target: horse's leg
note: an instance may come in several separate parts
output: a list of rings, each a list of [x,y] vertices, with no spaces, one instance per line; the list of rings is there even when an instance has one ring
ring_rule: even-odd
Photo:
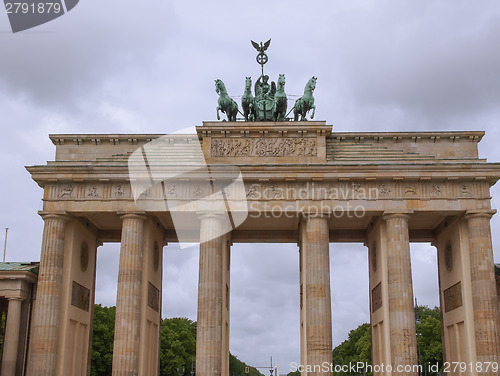
[[[220,107],[219,105],[216,109],[217,113],[217,120],[220,120],[220,114],[219,113]]]
[[[247,106],[245,102],[244,104],[242,100],[242,107],[243,111],[244,121],[248,121],[248,106]]]
[[[232,122],[236,121],[237,111],[237,105],[236,107],[234,101],[232,107],[228,113],[228,120]]]
[[[313,112],[311,116],[311,119],[314,119],[315,112],[316,106],[314,105],[312,105]]]

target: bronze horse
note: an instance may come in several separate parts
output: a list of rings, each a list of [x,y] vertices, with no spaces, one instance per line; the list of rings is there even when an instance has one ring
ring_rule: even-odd
[[[286,94],[284,90],[285,84],[285,78],[284,74],[279,74],[279,77],[277,85],[277,89],[274,97],[273,106],[273,115],[274,121],[284,121],[286,117],[287,105],[287,98]]]
[[[254,98],[251,91],[252,87],[252,81],[251,77],[246,77],[245,82],[245,90],[243,95],[241,99],[243,112],[244,117],[245,121],[255,121],[256,116],[255,111],[255,103]]]
[[[232,122],[236,122],[236,116],[238,112],[238,106],[236,102],[231,98],[230,98],[228,94],[225,86],[223,82],[219,79],[215,80],[216,91],[219,95],[217,111],[217,120],[220,120],[219,110],[226,114],[228,121]]]
[[[313,76],[307,83],[304,90],[304,95],[298,99],[295,103],[294,108],[294,121],[298,120],[300,114],[300,121],[307,121],[306,116],[308,111],[312,109],[313,111],[311,118],[313,120],[315,113],[316,106],[315,108],[314,102],[313,91],[315,90],[317,78]]]

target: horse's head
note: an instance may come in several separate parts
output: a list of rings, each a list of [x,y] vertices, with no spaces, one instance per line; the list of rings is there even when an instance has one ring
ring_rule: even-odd
[[[219,94],[220,94],[221,90],[223,90],[224,86],[224,84],[220,79],[216,79],[215,81],[216,93]]]
[[[246,87],[251,87],[252,83],[252,81],[251,77],[245,77],[245,83]]]
[[[306,86],[305,91],[309,90],[314,91],[316,87],[316,84],[317,78],[313,76],[307,83]]]
[[[279,74],[278,82],[278,86],[284,86],[286,82],[285,77],[285,75],[283,74]]]

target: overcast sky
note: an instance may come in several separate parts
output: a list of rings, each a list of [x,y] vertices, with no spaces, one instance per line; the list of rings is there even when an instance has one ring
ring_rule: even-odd
[[[0,152],[3,183],[0,187],[0,228],[9,227],[7,261],[39,260],[43,223],[36,213],[41,209],[42,190],[32,181],[24,165],[42,164],[54,158],[55,148],[48,138],[48,133],[169,133],[216,118],[215,78],[223,79],[231,96],[243,94],[245,76],[259,77],[260,71],[250,39],[260,42],[272,38],[266,72],[275,81],[280,73],[286,74],[286,93],[300,95],[309,77],[317,75],[316,118],[334,125],[334,131],[486,130],[486,136],[480,144],[480,155],[492,162],[500,161],[499,135],[500,129],[500,2],[495,0],[371,1],[174,1],[131,0],[82,1],[72,11],[50,23],[14,35],[11,31],[6,14],[0,14]],[[251,365],[267,365],[272,355],[278,363],[281,373],[287,373],[290,361],[299,361],[298,256],[296,244],[272,245],[235,244],[232,251],[231,318],[231,352]],[[334,345],[344,340],[350,330],[369,319],[367,250],[363,245],[331,244],[331,277]],[[164,249],[163,317],[184,316],[196,320],[198,249],[179,250],[173,243]],[[420,303],[431,306],[438,305],[435,249],[428,244],[412,245],[414,289]],[[119,250],[116,244],[99,248],[97,290],[97,303],[115,305]],[[500,245],[500,218],[492,219],[493,247]],[[499,203],[500,188],[493,186],[492,194]],[[494,259],[500,263],[500,252],[497,247]]]

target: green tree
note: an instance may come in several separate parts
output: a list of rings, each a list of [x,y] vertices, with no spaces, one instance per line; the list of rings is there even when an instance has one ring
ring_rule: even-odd
[[[348,338],[334,349],[332,354],[333,356],[333,364],[338,365],[361,362],[371,364],[371,331],[370,324],[364,323],[357,328],[349,332]],[[338,373],[334,372],[334,375],[340,375],[343,373]]]
[[[160,338],[160,376],[190,376],[192,367],[196,362],[195,356],[196,348],[196,323],[186,318],[172,318],[162,320]],[[115,315],[116,311],[115,307],[104,307],[97,303],[94,308],[93,338],[92,345],[91,368],[91,376],[111,376],[112,372],[113,344],[114,336]],[[230,353],[230,376],[246,376],[245,371],[246,365]],[[254,368],[250,367],[249,376],[263,375]]]
[[[160,376],[169,376],[190,375],[191,366],[195,364],[196,340],[196,323],[186,318],[172,318],[162,320],[160,339]]]
[[[93,332],[92,345],[91,368],[91,376],[111,376],[112,370],[113,347],[115,316],[115,307],[104,307],[97,303],[94,307],[94,315]]]
[[[435,307],[431,309],[426,306],[419,306],[418,311],[420,319],[420,323],[417,328],[419,334],[418,339],[420,347],[420,356],[419,360],[421,365],[432,365],[439,364],[440,370],[443,363],[442,349],[441,324],[441,316],[439,307]],[[348,339],[343,342],[333,350],[333,364],[337,365],[361,362],[371,364],[371,329],[369,324],[362,324],[357,328],[349,332]],[[433,376],[437,374],[428,371],[426,375]],[[296,376],[294,372],[288,376]],[[334,373],[334,375],[340,375],[343,373]]]
[[[239,360],[237,357],[230,354],[229,365],[229,375],[232,376],[246,376],[245,371],[246,366],[247,368],[247,364]],[[262,374],[256,369],[252,367],[249,367],[249,371],[248,375],[251,376],[261,376]]]
[[[418,337],[420,348],[420,363],[424,365],[430,365],[439,364],[440,370],[443,364],[442,343],[441,320],[441,315],[439,307],[435,307],[432,309],[426,306],[419,306],[418,310],[421,323],[417,327],[419,335]],[[435,375],[435,373],[427,373],[430,375]]]

